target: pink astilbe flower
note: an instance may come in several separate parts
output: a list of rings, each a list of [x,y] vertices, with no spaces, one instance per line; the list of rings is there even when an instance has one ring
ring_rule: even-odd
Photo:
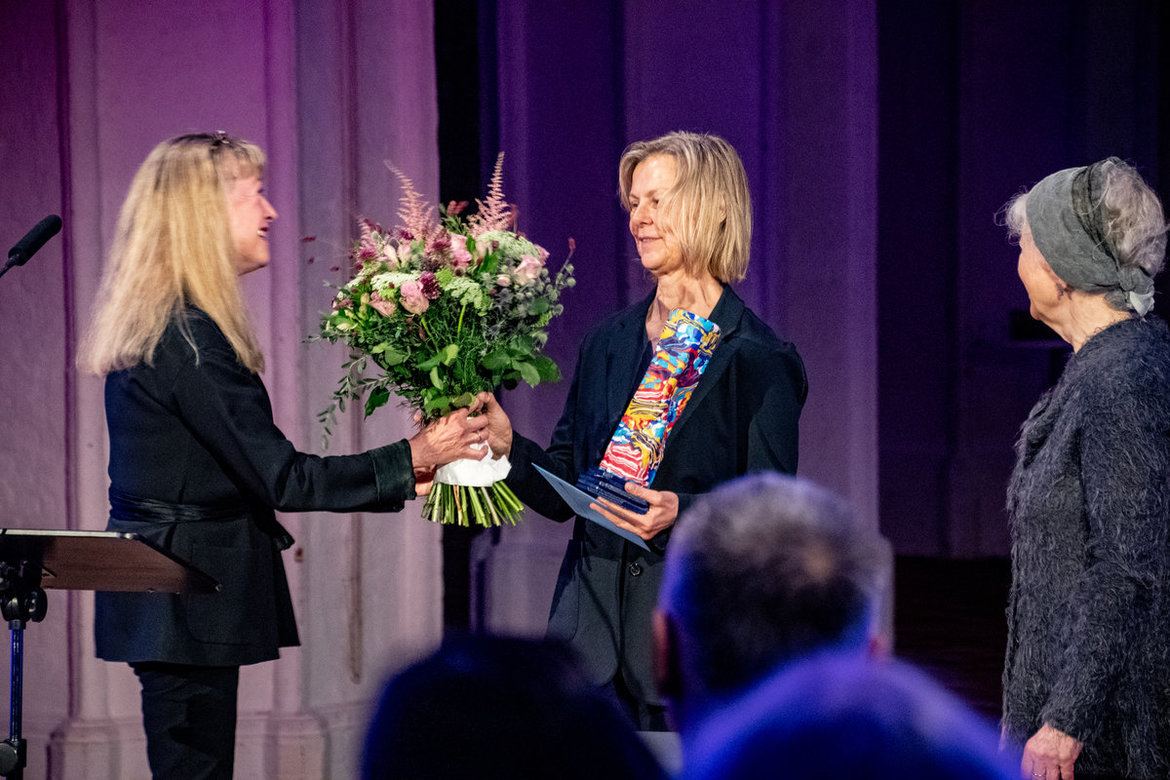
[[[388,317],[392,316],[397,308],[393,301],[383,298],[379,291],[375,290],[370,294],[370,305],[382,315]]]
[[[374,223],[368,219],[360,217],[358,221],[360,234],[360,241],[363,246],[368,245],[372,246],[374,242],[373,235],[375,228]]]
[[[543,267],[543,261],[535,256],[530,254],[525,254],[521,256],[521,261],[517,266],[513,275],[516,281],[521,284],[528,284],[538,278]]]
[[[352,258],[359,267],[365,262],[377,257],[378,253],[373,234],[378,228],[372,221],[360,217],[358,221],[360,235],[356,251],[352,252]]]
[[[419,282],[421,286],[422,294],[429,300],[434,300],[440,297],[442,291],[434,273],[429,272],[425,272],[420,275]]]
[[[402,306],[413,314],[423,314],[429,307],[429,301],[423,291],[422,284],[418,281],[411,281],[403,282],[399,290]]]
[[[476,200],[478,208],[477,213],[470,216],[467,221],[472,236],[476,237],[490,231],[507,229],[513,222],[512,206],[504,199],[502,185],[502,168],[504,153],[500,152],[497,159],[489,185],[488,196],[484,201]]]
[[[402,188],[398,216],[402,230],[409,234],[407,238],[420,238],[427,241],[440,229],[435,217],[435,207],[426,205],[422,196],[415,188],[411,179],[390,162],[386,161],[387,166],[399,181]]]

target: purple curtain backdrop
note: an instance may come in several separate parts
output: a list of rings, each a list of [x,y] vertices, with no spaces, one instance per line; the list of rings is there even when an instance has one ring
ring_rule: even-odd
[[[1155,187],[1169,182],[1167,56],[1170,51],[1170,13],[1156,2],[1093,3],[1046,0],[1039,2],[879,3],[879,360],[881,523],[900,552],[960,556],[1006,553],[1008,545],[1004,498],[1018,427],[1042,392],[1054,381],[1068,353],[1064,342],[1013,337],[1012,315],[1029,324],[1027,298],[1016,274],[1016,254],[993,218],[1007,198],[1055,170],[1115,155],[1132,160]],[[1157,306],[1167,311],[1164,293]]]
[[[177,0],[61,0],[39,3],[0,0],[0,171],[0,239],[10,245],[47,212],[61,213],[66,227],[35,259],[0,279],[0,387],[8,404],[0,422],[0,527],[101,529],[106,521],[106,450],[101,381],[73,370],[73,350],[91,306],[103,258],[132,174],[155,143],[181,132],[224,129],[259,143],[269,154],[266,191],[281,216],[271,234],[273,266],[244,280],[245,295],[268,360],[266,376],[278,425],[304,451],[320,448],[315,412],[327,404],[345,351],[305,342],[331,297],[323,282],[343,280],[342,260],[359,214],[393,213],[398,191],[382,161],[392,159],[411,174],[422,191],[437,195],[436,101],[432,6],[424,0],[389,3],[330,0],[212,1],[194,4]],[[366,706],[386,670],[433,646],[442,635],[439,532],[408,509],[398,517],[293,515],[282,518],[299,543],[285,558],[304,647],[285,651],[278,662],[249,667],[242,673],[236,775],[240,777],[352,776]],[[137,684],[127,666],[96,661],[92,641],[93,611],[91,594],[51,592],[48,619],[27,631],[24,730],[30,744],[28,777],[146,777]],[[399,439],[412,428],[408,414],[391,410],[364,425],[355,417],[334,436],[332,452],[351,451]]]

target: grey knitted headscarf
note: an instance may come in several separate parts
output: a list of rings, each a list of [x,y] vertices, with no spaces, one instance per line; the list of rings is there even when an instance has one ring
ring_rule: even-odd
[[[1128,305],[1141,317],[1153,307],[1154,281],[1141,267],[1121,266],[1107,237],[1101,201],[1101,166],[1106,160],[1089,166],[1065,169],[1049,175],[1031,189],[1026,200],[1026,216],[1034,243],[1057,276],[1072,287],[1085,292],[1106,292],[1119,290],[1126,294]]]

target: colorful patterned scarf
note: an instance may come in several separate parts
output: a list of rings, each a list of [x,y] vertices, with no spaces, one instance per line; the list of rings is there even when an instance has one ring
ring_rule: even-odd
[[[623,490],[624,482],[632,481],[647,487],[652,483],[663,456],[667,436],[683,412],[721,337],[720,329],[716,323],[681,309],[674,309],[665,324],[655,355],[628,406],[599,466],[582,475],[577,487],[592,493],[604,492],[606,497],[625,506],[633,498]],[[615,486],[622,496],[608,495]]]

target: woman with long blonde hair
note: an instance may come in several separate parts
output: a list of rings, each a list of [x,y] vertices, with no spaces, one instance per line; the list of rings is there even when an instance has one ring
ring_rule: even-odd
[[[299,644],[291,600],[280,553],[293,543],[273,511],[395,511],[430,486],[426,476],[448,461],[482,454],[470,446],[483,440],[485,420],[457,411],[411,438],[354,455],[321,457],[298,452],[276,426],[262,378],[263,357],[243,303],[237,277],[269,264],[268,231],[277,214],[262,192],[265,156],[257,146],[223,133],[180,135],[156,146],[136,174],[122,210],[90,326],[77,356],[80,367],[106,377],[105,398],[110,445],[110,530],[134,532],[186,560],[221,583],[219,593],[178,595],[99,592],[96,599],[96,647],[99,658],[130,663],[140,680],[149,760],[154,778],[231,778],[233,763],[239,666],[277,658],[280,647]]]

